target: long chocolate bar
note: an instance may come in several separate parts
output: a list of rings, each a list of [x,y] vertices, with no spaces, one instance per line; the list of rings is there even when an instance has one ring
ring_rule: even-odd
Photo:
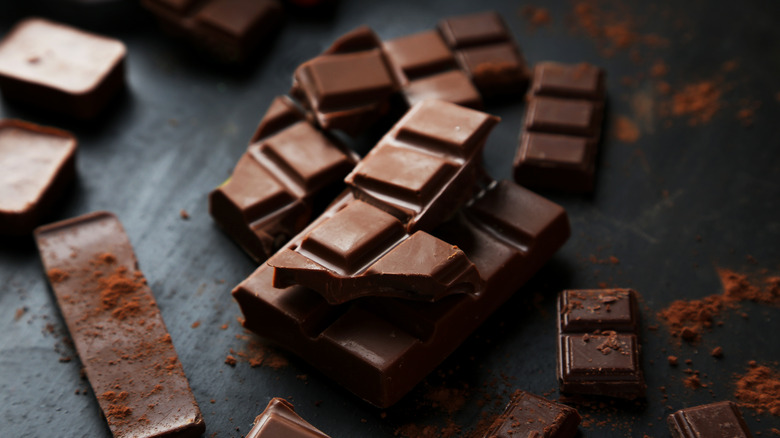
[[[629,289],[605,289],[601,290],[569,290],[561,292],[558,302],[558,360],[557,369],[561,392],[566,393],[607,396],[630,399],[644,397],[646,386],[640,364],[639,327],[636,293]]]
[[[581,420],[579,413],[573,408],[557,403],[524,391],[519,390],[514,393],[510,402],[503,413],[495,420],[483,438],[510,438],[514,437],[531,438],[574,438],[577,434],[577,427]]]
[[[71,133],[18,120],[0,120],[0,187],[4,188],[0,192],[0,234],[19,235],[30,233],[33,229],[50,210],[75,176],[75,159],[77,147],[77,140]]]
[[[339,305],[329,305],[319,293],[300,285],[281,289],[273,287],[273,270],[267,262],[235,288],[233,294],[245,317],[245,327],[289,349],[360,397],[379,407],[387,407],[395,403],[463,342],[465,338],[539,269],[567,240],[570,232],[567,215],[561,207],[519,186],[505,181],[494,184],[469,206],[435,231],[433,235],[460,248],[475,265],[486,284],[481,293],[456,295],[432,303],[380,297],[368,297]],[[336,211],[351,201],[351,195],[346,195],[335,202],[329,211]]]
[[[670,431],[673,438],[696,438],[700,437],[715,438],[751,438],[752,436],[738,408],[733,402],[724,401],[715,403],[682,409],[668,416],[667,420]]]
[[[294,412],[293,405],[281,398],[273,398],[268,404],[262,414],[255,418],[255,422],[252,428],[246,436],[246,438],[330,438]]]
[[[274,100],[260,123],[247,151],[239,160],[230,179],[209,194],[209,211],[216,222],[257,261],[262,262],[306,226],[319,207],[316,203],[332,192],[337,193],[343,178],[352,168],[358,159],[356,155],[335,139],[320,131],[307,120],[305,114],[285,95]]]
[[[198,437],[205,431],[205,425],[153,295],[143,275],[139,270],[133,249],[118,219],[111,213],[97,212],[41,227],[35,230],[35,237],[47,276],[91,386],[114,437]]]
[[[603,70],[589,64],[568,65],[544,61],[535,67],[534,78],[529,91],[529,101],[524,127],[514,162],[514,177],[518,183],[531,187],[548,188],[574,192],[591,192],[594,184],[596,149],[600,136],[604,110],[605,91]]]

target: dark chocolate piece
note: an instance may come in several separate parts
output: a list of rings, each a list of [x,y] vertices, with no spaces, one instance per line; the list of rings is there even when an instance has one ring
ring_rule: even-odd
[[[152,293],[137,265],[133,249],[118,219],[110,213],[97,212],[41,227],[35,230],[35,237],[48,278],[87,377],[114,437],[198,437],[205,431],[205,425]]]
[[[375,122],[389,110],[391,97],[398,90],[398,84],[387,60],[378,37],[368,27],[361,27],[342,37],[326,52],[302,64],[295,70],[293,87],[291,93],[313,112],[317,122],[324,130],[336,129],[351,135],[357,134]]]
[[[293,405],[281,398],[272,398],[263,413],[256,418],[253,426],[245,438],[329,438],[329,436],[320,431],[294,412]]]
[[[478,91],[465,73],[458,70],[451,70],[445,72],[421,78],[411,82],[404,86],[403,93],[409,106],[413,106],[426,100],[440,100],[479,110],[483,108],[483,101]]]
[[[635,292],[629,289],[606,289],[602,290],[569,290],[561,292],[558,302],[559,316],[558,377],[562,393],[597,395],[630,399],[644,397],[646,387],[640,361],[638,335],[639,331],[638,314]]]
[[[125,59],[126,49],[123,43],[117,40],[90,33],[65,25],[38,18],[31,18],[18,23],[0,42],[0,88],[4,98],[82,119],[92,118],[97,115],[124,86],[125,78]]]
[[[488,11],[486,12],[476,13],[446,18],[439,23],[439,30],[449,46],[454,49],[461,49],[469,47],[480,46],[507,41],[512,39],[500,15],[494,11]]]
[[[733,402],[724,401],[715,403],[682,409],[668,416],[667,421],[671,434],[673,438],[697,438],[701,437],[714,438],[751,438],[752,436],[738,408]]]
[[[569,99],[550,97],[533,97],[529,102],[525,122],[525,130],[531,132],[543,132],[579,136],[593,139],[599,135],[602,120],[603,108],[602,103],[581,99]]]
[[[605,96],[604,73],[602,69],[587,63],[583,63],[571,65],[552,62],[541,62],[534,67],[534,76],[530,92],[533,96],[545,96],[575,99],[585,99],[595,101],[603,101]]]
[[[283,14],[281,4],[276,0],[142,0],[141,4],[156,15],[162,27],[170,33],[188,40],[209,52],[219,60],[227,62],[242,62],[270,35],[279,28]]]
[[[494,421],[484,438],[510,438],[514,437],[527,438],[573,438],[577,433],[577,427],[581,420],[579,413],[573,408],[557,403],[524,391],[519,390],[514,393],[510,402],[503,413]]]
[[[245,327],[289,349],[360,397],[377,406],[387,407],[395,403],[463,342],[490,314],[504,302],[544,264],[569,237],[569,224],[565,211],[557,205],[517,185],[505,181],[493,185],[472,204],[436,230],[433,235],[462,249],[487,283],[480,294],[461,294],[431,303],[380,297],[369,297],[334,306],[328,304],[320,294],[303,286],[293,286],[282,289],[273,287],[273,269],[265,263],[233,290],[233,294],[245,317]],[[334,212],[351,201],[349,193],[335,202],[329,211]]]
[[[514,176],[518,183],[531,187],[542,187],[559,190],[577,192],[592,192],[594,183],[595,151],[596,147],[592,138],[555,134],[550,134],[534,132],[525,132],[521,137],[519,148],[515,157]]]
[[[41,126],[18,120],[0,120],[0,235],[21,235],[30,233],[50,211],[75,176],[75,159],[77,147],[77,139],[68,132],[53,128]]]
[[[306,120],[304,113],[287,97],[283,96],[274,100],[253,137],[253,142],[237,164],[230,179],[212,192],[209,197],[209,211],[216,222],[257,261],[264,261],[289,239],[303,229],[317,211],[317,201],[342,187],[341,181],[357,160],[357,156],[333,138],[320,131]]]

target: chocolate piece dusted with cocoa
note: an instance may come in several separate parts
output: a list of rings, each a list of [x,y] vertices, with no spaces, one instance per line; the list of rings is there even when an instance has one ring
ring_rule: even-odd
[[[343,186],[341,181],[358,160],[357,156],[337,140],[316,128],[294,102],[284,95],[275,99],[260,123],[248,149],[239,160],[230,178],[209,195],[209,212],[214,219],[254,260],[263,261],[307,225],[325,199],[339,191]]]
[[[568,238],[570,232],[567,215],[561,207],[515,184],[505,181],[493,184],[471,204],[435,230],[432,235],[461,249],[485,281],[485,287],[480,293],[455,295],[432,303],[385,297],[367,297],[338,305],[329,305],[318,292],[299,285],[282,288],[273,287],[273,270],[274,256],[234,289],[233,294],[245,317],[245,327],[289,349],[360,397],[377,406],[387,407],[395,403],[463,342],[490,314],[504,302],[544,264]],[[354,199],[348,192],[329,208],[325,216],[334,214]],[[308,229],[319,226],[319,218]]]
[[[545,62],[535,66],[534,77],[529,92],[529,102],[519,145],[514,162],[514,176],[516,181],[529,187],[553,189],[574,192],[589,192],[593,190],[597,150],[604,116],[605,97],[604,74],[600,68],[585,63],[573,65]]]
[[[23,235],[31,232],[51,210],[75,176],[75,159],[77,147],[77,139],[68,132],[53,128],[41,126],[18,120],[0,120],[0,235]]]
[[[123,43],[117,40],[83,31],[69,26],[38,18],[29,18],[17,24],[0,42],[0,89],[5,99],[87,120],[97,115],[124,86],[126,49]]]
[[[283,11],[280,1],[274,0],[142,0],[141,4],[157,17],[162,28],[172,35],[185,39],[207,51],[217,59],[226,62],[243,62],[265,40],[278,29],[282,21]]]
[[[751,434],[738,408],[733,402],[724,401],[715,403],[682,409],[668,416],[667,421],[672,437],[677,438],[696,438],[700,437],[715,438],[751,438]]]
[[[446,18],[439,23],[439,31],[451,49],[455,51],[458,64],[485,97],[511,96],[524,92],[527,87],[530,76],[530,72],[520,51],[501,17],[494,11]]]
[[[205,425],[153,295],[138,265],[131,245],[118,219],[110,213],[98,212],[40,227],[35,232],[36,242],[54,294],[93,391],[115,437],[198,437],[205,431]]]
[[[285,400],[280,398],[272,398],[263,413],[256,418],[253,426],[245,438],[329,438],[328,436],[313,426],[297,414],[294,411],[292,404]]]
[[[640,363],[639,329],[636,293],[629,289],[607,289],[603,290],[568,290],[561,293],[558,300],[558,378],[562,393],[594,395],[631,399],[644,397],[646,386]]]
[[[336,41],[333,46],[324,53],[300,65],[295,71],[291,94],[312,111],[317,122],[322,128],[340,130],[350,135],[354,135],[364,130],[389,111],[391,98],[398,89],[398,85],[378,37],[368,28],[364,26],[353,31]]]
[[[577,435],[577,427],[581,420],[579,413],[573,408],[557,403],[524,391],[518,390],[513,395],[505,410],[493,423],[483,438],[507,438],[518,437],[529,438],[533,437],[540,438],[571,438]]]

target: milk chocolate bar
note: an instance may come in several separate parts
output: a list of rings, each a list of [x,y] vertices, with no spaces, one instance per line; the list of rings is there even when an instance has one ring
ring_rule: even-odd
[[[294,411],[293,405],[281,398],[272,398],[263,413],[256,418],[253,426],[245,438],[329,438],[328,436],[313,426],[297,414]]]
[[[570,233],[567,215],[561,207],[519,186],[505,181],[492,184],[475,201],[433,232],[434,236],[459,247],[474,264],[486,285],[479,294],[459,294],[432,303],[385,297],[368,297],[338,305],[329,305],[318,292],[299,285],[282,288],[273,288],[273,257],[234,289],[233,294],[244,314],[246,327],[292,351],[360,397],[379,407],[387,407],[395,403],[463,342],[489,315],[513,294],[564,244]],[[327,210],[334,213],[354,199],[348,192]],[[319,225],[317,220],[310,227]]]
[[[605,97],[604,74],[600,68],[587,64],[568,65],[550,62],[537,64],[529,93],[529,101],[523,130],[514,162],[514,177],[517,182],[530,187],[545,188],[574,192],[592,192],[594,183],[596,156],[603,118]]]
[[[518,390],[513,395],[505,410],[493,423],[482,438],[510,438],[514,437],[535,438],[574,438],[577,434],[577,427],[581,420],[579,413],[573,408],[557,403],[524,391]]]
[[[75,159],[77,147],[77,140],[71,133],[18,120],[0,120],[0,235],[21,235],[30,233],[33,229],[53,207],[75,176]]]
[[[356,155],[334,138],[317,129],[291,99],[282,95],[274,100],[257,128],[247,152],[241,157],[230,179],[209,194],[209,211],[214,220],[255,260],[262,262],[302,229],[321,208],[322,201],[331,198],[343,186],[341,181],[358,159]]]
[[[91,386],[114,437],[198,437],[205,431],[205,425],[153,295],[138,265],[131,245],[118,219],[112,213],[98,212],[40,227],[34,233],[47,276]]]
[[[751,438],[752,436],[738,408],[733,402],[724,401],[710,404],[686,408],[669,415],[667,420],[670,431],[673,438],[695,438],[699,437],[718,438]]]
[[[126,49],[123,43],[114,39],[90,33],[68,26],[39,18],[29,18],[17,24],[0,42],[0,90],[5,98],[31,106],[64,114],[81,119],[88,119],[97,115],[124,86]]]
[[[354,135],[366,129],[389,111],[391,97],[398,91],[398,86],[379,39],[370,28],[363,26],[338,39],[331,47],[322,54],[302,64],[295,70],[293,86],[290,93],[312,111],[318,124],[324,129],[329,130],[333,129],[342,131],[350,135]]]
[[[278,29],[282,21],[283,11],[280,1],[274,0],[142,0],[141,4],[155,15],[164,29],[174,35],[190,41],[209,52],[218,59],[227,62],[242,62],[268,37]]]
[[[603,290],[569,290],[561,292],[558,302],[558,357],[557,372],[562,393],[597,395],[630,399],[644,397],[646,387],[640,361],[639,330],[638,314],[635,292],[629,289],[607,289]]]

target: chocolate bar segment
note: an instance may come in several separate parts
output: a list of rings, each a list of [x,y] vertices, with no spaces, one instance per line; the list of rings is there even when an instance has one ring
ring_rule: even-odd
[[[639,325],[639,316],[635,291],[628,289],[597,289],[595,290],[566,290],[560,296],[560,304],[561,312],[560,316],[561,332],[565,333],[592,332],[599,330],[611,330],[621,332],[638,333]]]
[[[480,46],[507,41],[511,38],[509,33],[500,15],[494,11],[476,13],[446,18],[439,23],[439,30],[449,46],[454,49],[461,49],[469,47]]]
[[[699,437],[718,438],[751,438],[752,436],[738,408],[733,402],[724,401],[715,403],[682,409],[668,416],[667,421],[671,434],[673,438],[695,438]]]
[[[600,130],[603,109],[600,103],[578,99],[567,99],[548,97],[535,97],[529,101],[525,122],[525,131],[530,132],[543,132],[577,136],[589,138],[595,138]]]
[[[426,100],[438,100],[450,102],[459,105],[479,110],[483,108],[483,103],[482,98],[478,91],[465,73],[459,70],[451,70],[440,73],[424,77],[410,82],[403,87],[403,93],[408,105],[412,107]]]
[[[564,191],[583,192],[592,191],[594,183],[595,159],[595,146],[593,138],[556,134],[551,134],[535,132],[526,132],[521,137],[520,144],[515,159],[515,179],[518,183],[533,187],[542,187]]]
[[[534,76],[530,92],[533,96],[544,96],[577,99],[585,99],[593,101],[603,101],[605,94],[604,73],[602,69],[587,63],[583,63],[571,65],[552,62],[541,62],[535,66]]]
[[[514,393],[510,402],[503,413],[494,421],[484,438],[510,438],[515,437],[534,438],[574,438],[577,433],[577,427],[581,420],[579,413],[573,408],[554,402],[524,391],[519,390]]]
[[[433,232],[433,236],[461,248],[485,281],[485,287],[478,294],[462,294],[431,302],[379,297],[369,297],[331,306],[317,291],[298,285],[278,289],[272,285],[274,256],[233,290],[233,295],[239,304],[245,317],[245,327],[289,349],[360,397],[379,407],[393,405],[462,343],[465,338],[539,269],[569,237],[569,224],[565,211],[557,205],[517,185],[504,181],[491,186],[468,207]],[[330,215],[352,201],[352,194],[347,194],[338,200],[324,215]],[[529,236],[522,246],[513,239],[505,238],[507,234]]]
[[[52,208],[75,176],[75,160],[77,145],[77,140],[71,133],[18,120],[0,120],[0,209],[0,235],[23,235],[31,232],[34,228]]]
[[[18,23],[0,42],[0,89],[6,99],[87,120],[97,115],[124,86],[126,48],[121,41],[90,33],[68,26],[39,18],[31,18]]]
[[[293,405],[281,398],[272,398],[263,413],[256,418],[253,426],[245,438],[330,438],[294,412]]]
[[[143,275],[138,269],[133,249],[118,219],[110,213],[98,212],[37,228],[35,236],[46,273],[92,389],[115,437],[198,437],[205,431],[205,425],[153,295]]]
[[[286,96],[275,98],[253,137],[254,142],[240,159],[230,179],[212,192],[209,197],[209,212],[218,224],[257,261],[263,261],[289,239],[303,229],[317,211],[319,202],[342,187],[340,182],[357,160],[357,156],[336,140],[322,132],[306,120],[305,114]]]

